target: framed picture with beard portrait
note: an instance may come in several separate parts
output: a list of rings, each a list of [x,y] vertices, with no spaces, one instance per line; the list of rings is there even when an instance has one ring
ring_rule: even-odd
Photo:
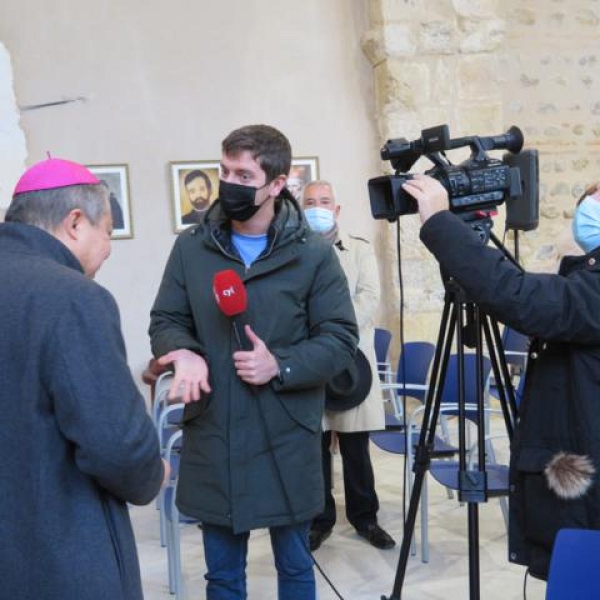
[[[108,190],[113,223],[113,232],[110,239],[129,239],[133,238],[133,226],[131,212],[128,168],[128,164],[113,164],[109,165],[86,165],[89,170],[93,173]]]
[[[219,177],[219,161],[179,161],[170,163],[172,187],[172,199],[174,232],[178,233],[191,226],[201,222],[211,204],[218,197]]]
[[[306,184],[319,178],[319,162],[318,157],[300,157],[292,158],[291,169],[286,184],[288,189],[299,203],[301,203],[303,190]]]

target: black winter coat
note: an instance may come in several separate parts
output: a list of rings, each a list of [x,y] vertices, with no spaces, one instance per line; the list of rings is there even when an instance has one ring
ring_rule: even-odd
[[[324,400],[324,384],[351,360],[357,344],[357,328],[347,282],[333,248],[309,229],[296,202],[289,197],[278,199],[276,214],[268,234],[267,248],[247,270],[230,240],[229,223],[222,218],[218,201],[210,210],[206,222],[181,233],[172,250],[151,315],[150,333],[155,357],[183,347],[197,352],[207,359],[212,394],[185,408],[183,444],[177,502],[181,511],[209,523],[231,527],[237,533],[257,528],[285,525],[310,519],[323,510],[324,495],[320,454],[320,431]],[[230,320],[218,309],[212,290],[213,275],[224,269],[234,269],[244,281],[248,297],[247,321],[279,361],[283,380],[258,387],[258,396],[236,376],[232,355],[237,347]]]
[[[564,258],[558,275],[523,273],[502,255],[499,250],[486,246],[470,227],[450,212],[445,211],[430,218],[421,229],[421,238],[447,273],[458,281],[471,299],[492,316],[519,331],[533,337],[518,425],[511,449],[509,555],[511,561],[529,566],[532,575],[545,579],[555,535],[561,527],[600,529],[600,487],[598,473],[600,465],[600,248],[585,256]]]
[[[136,547],[126,503],[143,504],[150,502],[160,489],[163,473],[156,432],[127,364],[116,304],[110,293],[84,275],[77,259],[60,241],[39,228],[19,223],[0,224],[0,382],[0,405],[3,425],[0,430],[0,479],[3,491],[0,506],[0,562],[2,597],[17,600],[142,600],[142,591]]]

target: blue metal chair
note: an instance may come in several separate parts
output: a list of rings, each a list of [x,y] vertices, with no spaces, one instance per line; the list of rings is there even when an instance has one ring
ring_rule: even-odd
[[[422,402],[425,396],[428,387],[427,382],[428,373],[435,349],[434,345],[428,342],[409,342],[404,345],[398,364],[395,383],[382,383],[382,390],[389,390],[393,392],[392,396],[393,414],[386,414],[386,431],[371,432],[370,438],[373,443],[385,451],[401,454],[405,454],[406,438],[401,428],[402,424],[403,407],[402,400],[403,395],[415,398]]]
[[[180,424],[185,406],[183,402],[169,403],[167,398],[169,382],[164,387],[164,393],[160,392],[155,395],[155,408],[158,406],[154,414],[159,442],[159,447],[164,458],[168,442],[173,436],[180,431]],[[166,491],[164,487],[159,493],[156,499],[156,504],[159,511],[160,535],[161,545],[164,547],[166,543],[165,499]]]
[[[406,342],[398,362],[396,382],[390,384],[382,383],[382,389],[390,389],[393,393],[392,401],[393,409],[393,414],[386,414],[386,431],[370,432],[370,438],[373,443],[384,451],[406,456],[406,479],[405,483],[409,496],[412,489],[412,478],[413,450],[418,437],[418,431],[416,425],[411,420],[405,430],[403,423],[403,396],[411,397],[423,402],[428,388],[427,380],[430,366],[435,350],[434,344],[427,342]],[[456,448],[446,443],[443,438],[436,436],[434,444],[434,451],[437,456],[451,456],[455,453]],[[414,554],[414,546],[412,552]]]
[[[491,366],[490,360],[483,356],[482,379],[486,430],[479,433],[485,437],[487,462],[485,467],[488,479],[488,494],[491,498],[508,495],[508,465],[497,464],[487,425],[491,414],[501,414],[500,409],[491,409],[485,406],[485,399],[489,390],[489,381]],[[448,362],[440,404],[440,420],[458,416],[458,355],[451,355]],[[477,402],[476,354],[468,353],[464,355],[465,391],[465,416],[467,420],[476,423],[478,419]],[[429,474],[437,481],[449,490],[459,490],[459,460],[443,460],[433,458],[429,467]],[[427,479],[424,480],[421,498],[421,520],[422,562],[429,562],[428,524],[428,502]],[[477,468],[473,456],[473,451],[476,445],[470,446],[468,450],[469,468]],[[447,428],[444,433],[446,441],[451,440]]]
[[[179,459],[182,437],[182,431],[178,430],[168,441],[165,453],[165,459],[171,466],[171,477],[164,494],[164,511],[166,526],[166,542],[170,593],[175,595],[178,600],[182,598],[181,554],[180,543],[180,526],[191,524],[197,525],[201,522],[197,519],[181,514],[177,508],[175,501],[179,469]]]
[[[513,378],[522,376],[525,372],[528,354],[528,350],[530,341],[529,337],[505,325],[502,334],[502,344],[506,363]],[[496,398],[499,397],[495,383],[492,376],[490,383],[490,394]]]
[[[389,330],[381,328],[375,328],[374,333],[374,344],[377,363],[377,367],[379,375],[381,381],[389,383],[392,379],[391,365],[388,356],[392,335]]]
[[[600,598],[600,531],[585,529],[561,529],[556,536],[550,563],[549,574],[546,591],[546,600],[595,600]]]

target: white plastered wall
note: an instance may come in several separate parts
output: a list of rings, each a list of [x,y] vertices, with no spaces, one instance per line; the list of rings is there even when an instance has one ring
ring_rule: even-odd
[[[9,53],[5,46],[0,42],[0,221],[9,203],[12,190],[12,185],[17,179],[23,170],[27,153],[26,149],[25,136],[19,124],[19,113],[13,88],[13,72]]]

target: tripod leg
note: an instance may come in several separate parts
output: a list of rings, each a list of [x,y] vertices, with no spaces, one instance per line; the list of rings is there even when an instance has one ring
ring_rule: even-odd
[[[471,502],[468,505],[468,520],[469,542],[469,566],[470,600],[479,600],[480,596],[480,577],[479,534],[478,504]]]
[[[445,380],[442,376],[445,372],[452,344],[451,333],[454,328],[456,320],[455,314],[450,312],[451,302],[447,300],[444,307],[433,364],[430,387],[427,396],[423,417],[423,421],[415,454],[414,471],[415,475],[410,496],[409,505],[400,552],[392,595],[387,599],[382,595],[382,600],[399,600],[404,580],[413,537],[416,518],[426,473],[429,468],[431,451],[434,443],[436,426],[439,415],[439,407],[442,387],[438,384]]]

